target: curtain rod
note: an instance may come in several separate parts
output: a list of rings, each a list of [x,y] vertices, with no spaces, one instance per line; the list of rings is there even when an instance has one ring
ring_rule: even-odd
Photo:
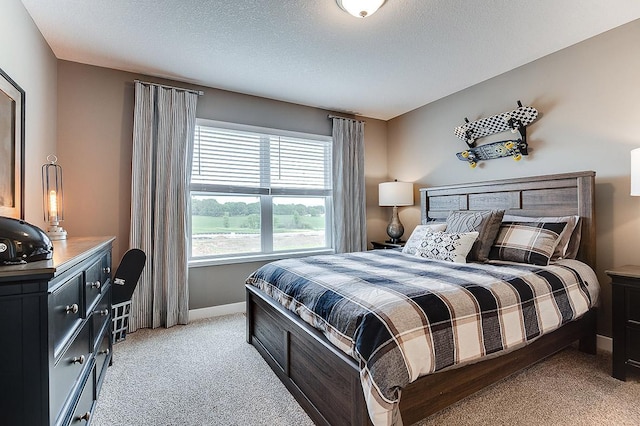
[[[133,81],[136,82],[140,83],[144,85],[154,85],[170,89],[174,89],[182,91],[194,93],[200,96],[204,95],[203,91],[184,88],[156,83],[143,81],[137,79]]]
[[[334,118],[346,120],[361,122],[361,123],[366,124],[366,121],[362,120],[357,120],[357,119],[340,116],[330,114],[326,117],[329,119],[333,119]]]

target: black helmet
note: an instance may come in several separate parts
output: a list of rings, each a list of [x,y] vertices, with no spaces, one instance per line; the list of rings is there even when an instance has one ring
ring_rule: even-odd
[[[53,247],[51,241],[45,232],[41,229],[24,221],[0,216],[0,264],[12,264],[52,259]]]

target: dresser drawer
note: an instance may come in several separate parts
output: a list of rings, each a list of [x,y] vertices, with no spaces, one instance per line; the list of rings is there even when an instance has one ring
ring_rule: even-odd
[[[111,315],[110,304],[110,300],[108,291],[98,302],[95,306],[94,310],[91,315],[91,319],[93,331],[92,335],[94,340],[93,341],[93,347],[95,347],[99,344],[99,340],[101,336],[101,333],[110,322]]]
[[[71,416],[70,425],[83,425],[89,423],[91,417],[93,412],[94,404],[94,371],[93,371],[88,377],[76,406]]]
[[[106,283],[111,281],[111,253],[109,250],[102,258],[102,265],[103,281]]]
[[[110,342],[111,336],[110,329],[108,329],[100,336],[99,345],[95,351],[95,378],[96,398],[99,393],[108,365],[112,355]]]
[[[109,278],[107,278],[105,263],[105,255],[89,266],[85,272],[85,293],[84,291],[85,299],[85,317],[89,316],[91,311],[94,309],[94,305],[102,294],[103,294],[105,286],[109,284]]]
[[[66,343],[75,330],[82,322],[81,312],[83,279],[82,274],[78,274],[66,282],[50,295],[49,300],[49,310],[50,334],[52,338],[54,349],[54,357],[57,358],[60,352],[64,347]]]
[[[56,418],[68,397],[72,395],[72,391],[82,376],[82,374],[92,361],[90,346],[90,325],[86,322],[71,344],[58,360],[51,371],[50,384],[50,389],[51,407],[52,418]]]

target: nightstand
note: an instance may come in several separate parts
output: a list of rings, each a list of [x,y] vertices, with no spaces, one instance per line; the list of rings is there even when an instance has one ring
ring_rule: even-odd
[[[640,266],[627,265],[619,268],[605,271],[612,279],[612,315],[613,337],[613,360],[612,377],[622,380],[626,380],[626,376],[629,371],[640,372]]]
[[[384,242],[380,242],[372,241],[371,244],[374,250],[375,249],[391,249],[404,247],[404,246],[406,242],[402,241],[398,243]]]

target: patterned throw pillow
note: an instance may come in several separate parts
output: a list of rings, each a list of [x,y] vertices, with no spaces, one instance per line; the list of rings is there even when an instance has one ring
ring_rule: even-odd
[[[504,210],[489,210],[485,211],[454,211],[450,213],[447,219],[447,232],[471,232],[476,231],[480,234],[469,255],[469,260],[476,260],[482,262],[488,260],[488,256],[497,234],[504,214]]]
[[[495,242],[490,252],[490,259],[509,261],[547,266],[559,241],[559,237],[566,225],[566,222],[503,222],[500,228]]]
[[[467,256],[478,236],[478,232],[459,233],[437,232],[428,231],[416,249],[415,256],[424,258],[441,260],[458,263],[466,263]]]
[[[425,236],[428,231],[436,232],[440,232],[446,230],[446,223],[442,222],[438,223],[426,224],[416,226],[406,243],[402,250],[403,253],[410,254],[415,254],[417,246],[421,243]]]
[[[504,222],[566,222],[566,226],[560,235],[559,241],[550,260],[566,259],[575,259],[578,252],[581,239],[581,233],[580,216],[575,215],[569,216],[562,216],[532,217],[509,215],[505,214],[503,218]]]

